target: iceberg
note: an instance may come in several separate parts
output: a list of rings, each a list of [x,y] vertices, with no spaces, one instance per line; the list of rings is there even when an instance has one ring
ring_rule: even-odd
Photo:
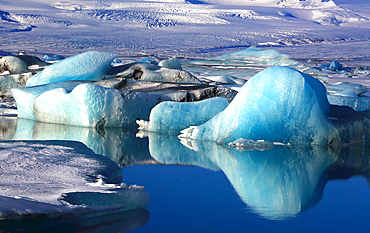
[[[259,72],[271,66],[288,66],[315,77],[325,82],[329,80],[327,74],[316,69],[310,67],[300,62],[293,60],[287,55],[273,49],[263,49],[252,46],[248,48],[234,53],[228,53],[223,55],[202,60],[196,60],[184,61],[182,65],[184,70],[186,70],[198,76],[220,76],[231,76],[247,80]]]
[[[220,97],[216,97],[201,101],[184,103],[176,102],[170,102],[168,101],[160,103],[151,110],[148,122],[141,120],[136,122],[140,125],[139,129],[142,130],[156,132],[164,132],[170,134],[179,134],[181,130],[185,129],[193,125],[200,125],[204,123],[213,117],[220,112],[221,112],[228,106],[228,102],[226,98]]]
[[[0,97],[4,98],[5,97],[11,97],[11,89],[14,88],[24,87],[25,86],[28,79],[32,77],[33,73],[31,72],[25,72],[27,73],[18,74],[0,75]]]
[[[37,57],[36,56],[22,55],[17,55],[15,56],[5,56],[0,59],[0,73],[7,71],[11,74],[18,74],[25,73],[30,71],[29,66],[35,65],[40,66],[46,66],[50,65],[50,64],[43,61]]]
[[[334,60],[333,60],[329,66],[328,69],[330,70],[337,71],[343,69],[343,66],[338,62]]]
[[[160,61],[158,65],[162,67],[168,68],[171,69],[175,69],[182,70],[182,66],[181,66],[180,62],[176,56],[174,56],[174,57]]]
[[[1,186],[6,187],[0,190],[0,219],[22,219],[41,215],[47,218],[55,218],[61,216],[72,216],[101,215],[143,208],[151,201],[146,192],[140,189],[127,187],[127,185],[120,185],[122,178],[122,170],[116,163],[105,157],[94,153],[81,143],[69,141],[1,141],[0,156],[2,174],[6,174],[1,181]],[[78,202],[67,196],[73,196]]]
[[[27,82],[26,86],[29,87],[38,85],[58,82],[65,81],[77,81],[81,80],[90,81],[97,81],[102,80],[105,74],[106,76],[108,71],[111,67],[112,62],[118,54],[117,53],[96,51],[89,51],[84,53],[69,57],[51,65],[47,67],[42,71],[30,78]]]
[[[171,100],[170,98],[164,99],[159,95],[130,91],[113,89],[101,87],[90,83],[72,82],[61,82],[27,88],[16,88],[11,90],[13,96],[17,102],[19,118],[23,118],[52,123],[101,128],[108,127],[132,127],[136,125],[135,121],[138,119],[148,119],[151,109],[160,102],[166,100]]]
[[[129,78],[145,81],[164,82],[185,83],[189,83],[202,84],[202,82],[197,78],[190,73],[186,71],[179,69],[174,69],[171,64],[171,68],[161,67],[155,64],[146,62],[137,62],[139,63],[134,63],[113,67],[109,74],[112,75],[117,75],[118,77]]]
[[[193,139],[214,141],[218,143],[225,144],[232,142],[240,138],[255,140],[262,140],[287,144],[319,144],[324,145],[333,141],[339,137],[337,131],[329,119],[331,107],[326,96],[326,89],[322,83],[313,77],[288,67],[281,67],[277,66],[268,68],[254,76],[245,84],[227,108],[204,124],[199,126],[193,126],[182,131],[181,137]]]

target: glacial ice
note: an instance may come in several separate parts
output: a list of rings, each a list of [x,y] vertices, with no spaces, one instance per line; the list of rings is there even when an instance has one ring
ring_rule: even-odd
[[[158,65],[159,66],[171,69],[175,69],[182,70],[182,66],[181,66],[180,62],[176,56],[174,56],[174,57],[160,61]]]
[[[32,77],[32,72],[25,72],[27,73],[17,74],[12,74],[4,75],[0,75],[0,97],[12,97],[10,89],[15,88],[24,87],[28,79]]]
[[[18,55],[14,56],[5,56],[0,59],[0,73],[7,71],[11,74],[20,74],[25,73],[30,71],[29,67],[33,65],[42,66],[47,66],[50,64],[43,61],[37,57],[36,56],[24,55]]]
[[[327,90],[329,94],[327,96],[328,100],[331,105],[346,106],[350,107],[356,111],[365,111],[369,109],[370,105],[370,97],[360,96],[368,91],[366,87],[360,84],[348,83],[342,83],[334,85],[326,85]]]
[[[370,97],[359,97],[354,95],[350,96],[336,95],[328,95],[328,100],[331,105],[346,106],[350,107],[351,108],[356,111],[365,111],[370,109]]]
[[[176,102],[170,102],[168,101],[160,103],[151,110],[148,122],[141,120],[136,122],[140,125],[139,129],[142,130],[156,132],[162,132],[170,134],[175,134],[179,135],[180,131],[193,125],[200,125],[206,122],[220,112],[221,112],[228,106],[228,102],[226,98],[220,97],[216,97],[201,101],[184,103]]]
[[[322,81],[328,81],[328,74],[317,69],[308,66],[300,62],[293,60],[287,55],[273,49],[263,49],[252,46],[248,48],[237,52],[225,54],[217,57],[208,58],[203,60],[195,60],[185,61],[182,63],[183,69],[193,73],[199,76],[231,76],[247,80],[259,72],[271,66],[288,66],[313,76]]]
[[[253,140],[265,140],[265,141],[296,144],[319,144],[324,145],[338,137],[338,132],[333,126],[329,118],[331,107],[326,96],[326,89],[321,82],[309,75],[299,72],[291,67],[269,67],[256,75],[247,82],[227,108],[223,111],[204,124],[199,126],[193,126],[183,131],[181,137],[193,139],[208,140],[226,144],[241,138]]]
[[[57,82],[66,81],[97,81],[101,80],[111,67],[111,63],[118,54],[117,53],[96,51],[89,51],[84,53],[69,57],[51,65],[47,67],[41,72],[40,72],[28,80],[26,86],[28,87]]]
[[[93,84],[77,82],[63,82],[25,88],[16,88],[11,90],[13,96],[17,102],[19,117],[29,119],[45,122],[80,126],[101,128],[106,127],[128,127],[136,125],[135,121],[138,119],[149,119],[149,114],[151,109],[160,102],[166,100],[171,100],[170,98],[166,99],[160,95],[113,89],[101,87]]]
[[[187,83],[202,84],[202,82],[197,78],[190,73],[186,71],[178,69],[169,68],[161,67],[155,64],[146,62],[141,62],[137,63],[134,63],[121,66],[114,67],[109,74],[115,75],[126,78],[131,78],[144,81],[165,82],[183,83]]]
[[[333,60],[329,67],[327,68],[334,71],[336,71],[341,70],[343,67],[340,63],[334,60]]]
[[[105,157],[94,153],[81,143],[68,141],[2,141],[0,157],[2,173],[8,174],[1,179],[1,185],[7,188],[0,190],[0,219],[19,219],[41,215],[47,218],[55,218],[61,216],[76,216],[94,213],[102,215],[112,213],[112,211],[124,211],[141,208],[147,205],[150,201],[148,194],[143,190],[125,188],[118,185],[122,179],[122,170],[116,163]],[[65,197],[70,195],[79,199],[79,203]],[[101,183],[97,186],[87,185],[93,183]]]

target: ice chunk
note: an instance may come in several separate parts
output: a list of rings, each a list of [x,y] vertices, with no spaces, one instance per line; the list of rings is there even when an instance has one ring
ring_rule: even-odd
[[[351,90],[355,92],[357,96],[359,96],[367,92],[368,91],[366,86],[359,84],[344,82],[342,83],[341,83],[333,85],[325,85],[327,89],[327,90],[330,94],[334,94],[339,93],[339,95],[342,95],[343,91],[347,91]]]
[[[182,70],[182,68],[180,62],[176,56],[173,57],[165,60],[160,61],[158,65],[162,67],[168,68],[171,69],[175,69]]]
[[[33,104],[34,99],[43,93],[43,92],[51,90],[57,88],[62,88],[66,90],[68,92],[72,91],[77,85],[82,84],[82,82],[62,82],[60,83],[52,83],[52,84],[33,87],[25,88],[15,88],[11,89],[11,93],[17,103],[18,115],[18,117],[27,119],[36,120],[34,113]]]
[[[270,67],[259,73],[249,80],[226,109],[204,124],[184,130],[181,137],[204,140],[210,140],[219,143],[228,143],[241,138],[266,141],[296,144],[325,144],[338,137],[337,132],[328,118],[331,107],[326,96],[326,90],[321,82],[309,75],[300,72],[292,68],[286,67]]]
[[[279,51],[272,49],[263,49],[252,46],[248,48],[237,52],[225,54],[217,57],[209,58],[202,60],[195,60],[185,61],[182,63],[183,69],[193,73],[198,76],[231,76],[247,80],[259,72],[271,66],[288,66],[313,76],[324,81],[328,81],[328,75],[316,69],[314,69],[300,62],[290,59],[288,55],[280,53]]]
[[[150,57],[147,57],[142,59],[138,62],[143,63],[148,63],[153,64],[157,66],[159,64],[154,60],[150,59]]]
[[[0,97],[10,97],[12,96],[10,90],[13,88],[24,87],[28,79],[32,77],[32,72],[28,72],[26,73],[18,74],[0,75]]]
[[[93,81],[97,81],[101,80],[103,75],[106,75],[108,71],[111,67],[111,63],[118,54],[117,53],[94,51],[90,51],[80,54],[76,55],[60,61],[51,65],[47,67],[41,72],[29,79],[26,86],[28,87],[33,86],[50,83],[65,81],[75,81],[82,80]]]
[[[10,74],[19,74],[29,72],[29,66],[35,65],[40,66],[46,66],[50,64],[48,63],[47,63],[38,58],[38,57],[26,55],[19,55],[15,56],[6,56],[1,58],[0,61],[0,74],[4,71],[9,71]]]
[[[141,208],[147,205],[150,201],[148,194],[144,191],[124,188],[118,185],[122,179],[122,170],[116,163],[105,157],[94,153],[81,143],[68,141],[1,141],[0,156],[2,173],[8,174],[1,179],[1,186],[6,187],[0,190],[0,196],[3,201],[0,204],[0,219],[16,219],[41,215],[50,218],[67,215],[71,216],[83,215],[93,213],[98,213],[102,214]],[[79,195],[80,203],[72,203],[65,200],[66,205],[59,201],[69,195]],[[101,186],[91,186],[86,183],[92,183],[102,180]],[[86,193],[99,196],[100,199],[84,195]],[[9,209],[9,203],[13,205]]]
[[[51,56],[47,55],[43,55],[45,56],[41,59],[44,61],[50,62],[54,62],[59,61],[65,59],[65,57],[60,55],[49,55]]]
[[[334,60],[333,60],[329,67],[327,68],[334,71],[336,71],[341,70],[343,67],[340,63]]]
[[[19,117],[29,119],[45,122],[80,126],[101,128],[106,127],[135,127],[137,118],[148,120],[151,109],[160,102],[165,100],[159,95],[129,91],[106,88],[87,83],[73,82],[62,82],[28,88],[20,88],[12,89],[12,94],[17,102]]]
[[[356,111],[365,111],[369,109],[370,107],[370,97],[347,96],[337,95],[328,95],[328,101],[329,101],[331,105],[346,106],[350,107],[351,108]]]
[[[214,98],[208,99],[201,101],[187,103],[171,102],[162,102],[152,109],[149,118],[149,123],[147,124],[141,121],[137,121],[140,130],[169,133],[170,134],[176,134],[178,135],[180,131],[193,125],[200,125],[204,123],[220,112],[221,112],[228,106],[228,102],[226,98],[220,97],[216,97]]]
[[[188,72],[183,70],[175,69],[170,69],[158,66],[154,64],[150,63],[132,63],[134,64],[119,66],[115,67],[110,74],[119,76],[120,77],[131,78],[139,80],[147,81],[164,82],[187,83],[203,84],[202,82],[194,76]]]

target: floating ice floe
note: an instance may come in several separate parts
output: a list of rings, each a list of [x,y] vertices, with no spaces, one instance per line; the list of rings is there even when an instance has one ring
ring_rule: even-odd
[[[140,130],[156,132],[162,132],[170,134],[179,134],[181,130],[185,129],[193,125],[200,125],[204,123],[213,117],[220,112],[221,112],[228,106],[228,102],[226,98],[220,97],[216,97],[201,101],[185,103],[174,102],[170,102],[166,101],[159,104],[152,109],[150,113],[149,122],[142,120],[137,121]]]
[[[182,70],[182,66],[181,66],[180,62],[176,56],[174,56],[174,57],[160,61],[158,65],[162,67],[168,68],[171,69],[175,69]]]
[[[6,56],[1,58],[0,61],[0,73],[7,71],[11,74],[18,74],[25,73],[30,71],[29,67],[33,65],[36,65],[40,67],[48,66],[50,64],[43,61],[37,57],[36,56],[22,55],[19,55],[15,56]]]
[[[328,118],[331,107],[326,96],[326,90],[323,84],[319,81],[311,76],[288,67],[270,67],[259,73],[252,78],[246,83],[226,109],[201,126],[194,126],[184,130],[180,136],[185,138],[207,140],[214,141],[218,143],[229,143],[241,138],[274,142],[297,144],[325,144],[338,137],[338,133]]]
[[[91,51],[76,55],[60,61],[49,66],[28,80],[26,86],[28,87],[57,82],[66,81],[97,81],[102,80],[105,74],[106,76],[108,71],[111,67],[112,62],[118,54],[117,53],[94,51]]]
[[[94,214],[102,215],[142,208],[150,202],[150,198],[145,191],[138,189],[130,189],[119,185],[122,179],[122,170],[116,163],[105,157],[94,153],[81,143],[64,141],[2,141],[0,157],[2,174],[7,174],[1,179],[1,184],[4,188],[0,190],[0,219],[20,219],[41,215],[47,218],[55,218],[61,216],[76,216]]]

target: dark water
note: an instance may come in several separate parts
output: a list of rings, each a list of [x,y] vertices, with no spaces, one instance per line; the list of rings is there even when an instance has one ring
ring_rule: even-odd
[[[123,183],[143,185],[151,198],[151,203],[144,209],[132,212],[119,213],[107,216],[84,219],[68,219],[47,220],[40,218],[30,219],[22,221],[0,221],[0,230],[14,231],[103,232],[121,232],[129,230],[136,232],[368,232],[370,217],[370,153],[366,147],[345,148],[341,151],[333,151],[321,148],[275,147],[267,151],[251,150],[240,151],[226,146],[221,146],[208,142],[182,142],[176,137],[152,133],[144,134],[142,138],[136,136],[137,130],[115,129],[96,130],[85,128],[36,122],[12,118],[2,118],[0,126],[2,139],[41,140],[52,139],[81,141],[97,153],[105,155],[120,165],[123,170]]]

